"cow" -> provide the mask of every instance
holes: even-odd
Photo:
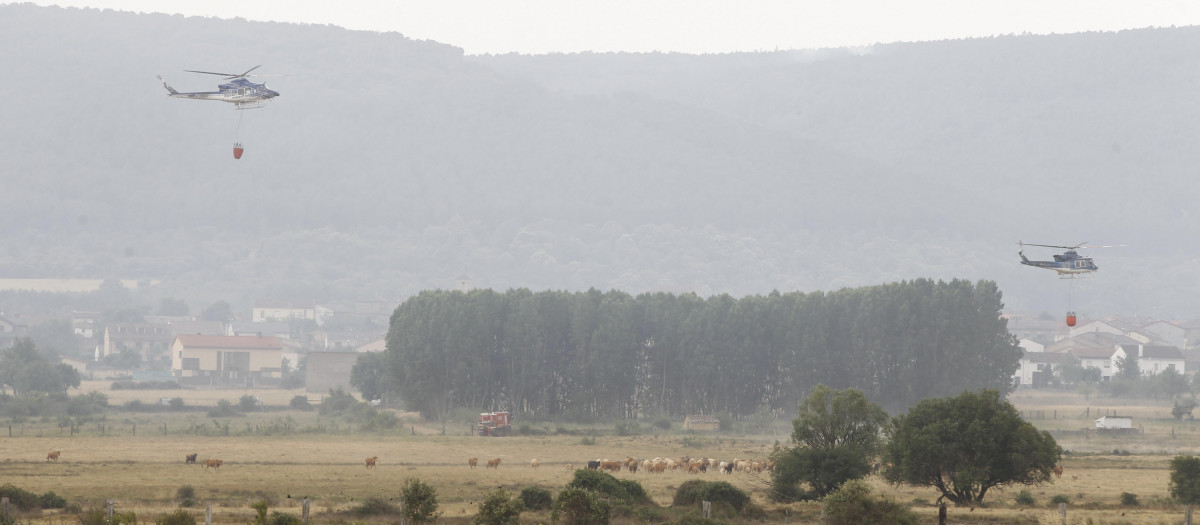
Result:
[[[613,472],[619,472],[623,465],[623,461],[600,461],[600,469]]]
[[[487,463],[486,468],[498,469],[498,465],[500,464],[501,460],[500,458],[496,458],[494,459],[488,460]]]
[[[222,460],[218,459],[206,459],[205,466],[206,470],[210,468],[217,471],[222,464]]]
[[[47,461],[52,461],[57,462],[60,456],[61,452],[59,451],[53,451],[48,453],[47,457]]]
[[[1063,467],[1060,465],[1055,465],[1053,469],[1053,471],[1057,478],[1061,478],[1061,477],[1063,473]]]
[[[601,463],[602,462],[597,460],[595,461],[589,460],[587,463],[587,469],[594,470],[599,470]]]
[[[473,469],[477,467],[478,458],[474,457],[470,458],[468,458],[468,461],[469,467]]]
[[[531,468],[537,469],[539,468],[541,463],[540,460],[536,459],[532,459],[530,463]]]
[[[365,468],[375,468],[378,457],[376,456],[365,458]]]
[[[191,454],[187,454],[185,457],[185,464],[195,464],[198,455],[197,453],[193,453]]]

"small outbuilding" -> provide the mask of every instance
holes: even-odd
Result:
[[[1109,430],[1125,430],[1133,428],[1132,421],[1132,417],[1126,416],[1105,416],[1095,420],[1096,429]]]
[[[701,415],[690,415],[684,418],[683,430],[706,431],[716,431],[720,429],[720,423],[717,417]]]

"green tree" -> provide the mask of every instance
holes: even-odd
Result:
[[[417,479],[406,479],[400,491],[400,499],[403,505],[401,515],[416,524],[435,522],[441,514],[438,510],[438,504],[436,490],[431,486]]]
[[[187,316],[191,312],[185,300],[166,297],[161,299],[158,311],[158,315],[165,316]]]
[[[798,483],[807,483],[811,488],[811,495],[819,498],[824,496],[848,480],[862,477],[870,472],[870,463],[878,452],[881,440],[881,430],[887,421],[888,415],[879,405],[868,402],[863,392],[853,389],[835,390],[818,383],[800,405],[798,417],[793,421],[792,447],[775,453],[776,467],[772,475],[772,487],[777,497],[788,499],[807,496],[797,490]]]
[[[1172,416],[1177,420],[1182,420],[1185,416],[1189,419],[1194,419],[1193,413],[1196,403],[1193,399],[1175,400],[1172,409]]]
[[[37,349],[32,339],[26,338],[17,338],[11,347],[0,353],[0,387],[6,386],[18,397],[41,393],[57,393],[66,392],[69,388],[78,387],[81,383],[81,379],[77,371],[69,365],[53,363]]]
[[[202,313],[202,319],[209,321],[227,322],[233,318],[232,308],[229,303],[223,300],[219,300],[208,306]]]
[[[967,392],[952,398],[929,399],[919,403],[906,414],[894,418],[888,428],[890,440],[885,448],[886,478],[892,483],[935,487],[942,493],[942,497],[958,505],[981,503],[991,487],[1014,485],[1037,485],[1049,481],[1052,470],[1061,457],[1062,451],[1048,431],[1040,432],[1031,424],[1022,420],[1016,409],[995,390],[986,390],[979,392]]]
[[[1125,380],[1137,380],[1142,378],[1137,356],[1128,354],[1117,358],[1114,362],[1117,378]]]
[[[520,513],[525,509],[521,498],[512,496],[502,488],[498,488],[488,494],[478,506],[478,512],[471,522],[476,525],[518,525]]]
[[[369,352],[360,355],[353,366],[350,375],[350,384],[360,391],[364,400],[382,399],[390,390],[388,382],[389,375],[386,365],[387,361],[385,353]]]
[[[1200,458],[1193,456],[1175,456],[1170,463],[1170,482],[1169,489],[1172,497],[1181,503],[1191,505],[1200,503]]]
[[[563,489],[555,499],[551,517],[551,521],[556,523],[561,519],[569,525],[606,525],[610,522],[611,506],[608,502],[598,496],[595,492],[580,488],[567,487]]]

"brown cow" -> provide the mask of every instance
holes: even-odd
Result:
[[[531,468],[535,469],[539,468],[541,463],[540,460],[536,459],[532,459],[531,462]]]
[[[468,463],[470,468],[474,469],[477,465],[478,458],[474,457],[470,458],[468,458]]]
[[[194,454],[189,454],[185,456],[185,464],[195,464],[197,459],[198,453],[192,453]]]
[[[57,462],[60,456],[61,452],[59,451],[53,451],[48,453],[47,457],[47,461],[52,461]]]
[[[371,457],[365,458],[366,469],[367,468],[375,468],[378,457],[374,456],[375,457]]]
[[[501,460],[500,458],[497,458],[489,460],[488,459],[486,467],[489,468],[498,469],[498,465],[500,464]]]
[[[619,472],[622,468],[624,464],[622,461],[601,461],[600,468],[602,470],[610,471],[615,472]]]
[[[1061,478],[1061,477],[1063,473],[1063,467],[1060,465],[1056,465],[1053,469],[1053,471],[1057,478]]]
[[[217,471],[223,462],[219,459],[206,459],[205,466],[206,470],[211,468]]]

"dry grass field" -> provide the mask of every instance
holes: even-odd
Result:
[[[74,435],[50,421],[29,421],[13,427],[12,437],[0,426],[0,480],[37,493],[53,491],[86,508],[114,499],[120,511],[135,511],[144,523],[177,507],[179,487],[192,486],[200,514],[204,503],[212,502],[217,523],[249,523],[254,515],[249,505],[266,497],[274,509],[298,514],[302,498],[311,498],[314,523],[381,522],[345,512],[369,497],[393,499],[404,480],[415,477],[437,488],[444,521],[466,523],[482,495],[499,486],[514,492],[533,484],[557,493],[590,458],[665,457],[766,458],[776,438],[786,442],[786,431],[773,436],[682,434],[675,431],[620,437],[602,432],[588,445],[581,436],[555,434],[551,425],[533,425],[549,435],[484,438],[466,435],[466,422],[449,425],[444,436],[440,426],[423,426],[409,414],[403,429],[378,434],[324,422],[312,412],[270,411],[214,421],[201,412],[109,412],[102,436],[91,422]],[[1167,503],[1170,458],[1176,453],[1196,453],[1200,446],[1200,431],[1169,418],[1169,405],[1144,403],[1116,407],[1142,421],[1144,434],[1122,436],[1066,435],[1059,441],[1067,451],[1063,477],[1048,485],[1029,488],[1037,505],[1024,507],[1013,501],[1021,486],[989,493],[986,507],[950,509],[950,523],[1058,524],[1061,520],[1049,500],[1058,494],[1070,500],[1067,523],[1120,524],[1181,523],[1184,509]],[[1055,432],[1081,430],[1086,424],[1082,415],[1088,406],[1114,408],[1113,403],[1090,403],[1075,394],[1021,392],[1012,401],[1023,411],[1058,411],[1058,418],[1034,419],[1039,426]],[[767,512],[766,522],[816,523],[820,507],[813,504],[779,505],[766,501],[766,477],[739,473],[728,476],[710,473],[697,475],[706,480],[726,480],[747,491]],[[207,391],[109,391],[111,405],[122,405],[121,399],[138,399],[148,403],[162,397],[184,397],[186,406],[207,406],[251,392],[270,405],[285,405],[297,391]],[[659,475],[622,472],[617,476],[638,480],[657,504],[667,507],[680,484],[697,476],[674,471]],[[936,523],[935,489],[894,486],[871,479],[876,489],[899,502],[914,502],[914,508],[928,523]],[[42,523],[75,523],[74,516],[50,514],[24,517]],[[187,429],[228,424],[229,435],[193,434]],[[260,430],[286,419],[292,431],[269,436]],[[1141,505],[1131,508],[1120,505],[1121,493],[1135,493]],[[547,513],[525,513],[524,523],[548,523]],[[215,472],[202,466],[204,458],[221,458],[224,464]],[[200,465],[184,465],[185,454],[199,453]],[[365,469],[364,457],[379,456],[377,469]],[[498,469],[483,468],[489,458],[503,459]],[[46,462],[47,452],[62,451],[59,462]],[[480,457],[479,468],[468,468],[468,457]],[[642,521],[631,517],[614,520],[621,524]],[[535,457],[542,462],[539,469],[529,467]]]

